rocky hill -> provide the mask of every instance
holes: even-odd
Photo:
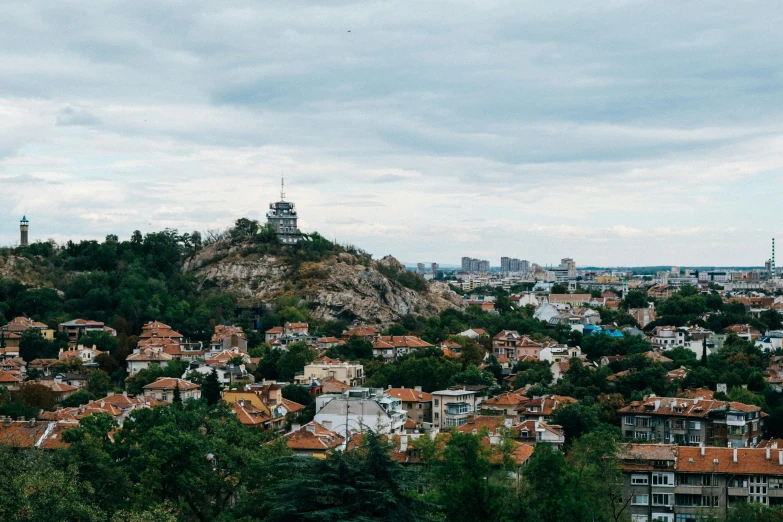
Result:
[[[297,295],[311,303],[313,317],[322,320],[343,320],[355,323],[392,323],[407,313],[434,314],[448,308],[462,308],[461,298],[443,283],[428,282],[418,291],[406,287],[393,276],[406,268],[390,255],[378,261],[344,252],[320,262],[294,263],[286,255],[255,254],[246,244],[234,244],[229,241],[221,241],[206,248],[184,262],[182,271],[196,277],[203,291],[213,289],[234,294],[241,304],[254,305],[271,302],[284,295]]]

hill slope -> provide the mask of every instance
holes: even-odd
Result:
[[[434,314],[448,308],[462,308],[461,299],[443,283],[436,282],[422,283],[419,292],[400,284],[406,268],[390,255],[378,261],[344,252],[321,261],[298,263],[279,253],[256,253],[249,243],[239,244],[224,240],[203,249],[185,261],[182,271],[193,276],[200,282],[200,289],[205,291],[216,290],[234,295],[240,304],[253,305],[272,302],[281,296],[294,295],[301,297],[310,303],[312,317],[321,320],[343,320],[354,323],[392,323],[407,313]]]

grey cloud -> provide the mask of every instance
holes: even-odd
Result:
[[[56,124],[60,126],[88,126],[97,124],[100,120],[96,116],[85,110],[77,109],[69,106],[62,109],[57,115]]]

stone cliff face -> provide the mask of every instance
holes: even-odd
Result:
[[[386,276],[377,269],[378,263],[388,267],[403,266],[391,256],[368,263],[350,254],[344,253],[319,263],[306,262],[295,268],[284,257],[244,253],[242,245],[232,246],[227,242],[220,242],[205,249],[184,264],[183,272],[193,274],[199,281],[203,290],[214,288],[234,294],[242,304],[256,304],[260,302],[272,302],[282,295],[297,295],[311,303],[311,315],[320,320],[344,320],[354,323],[387,324],[395,321],[405,314],[414,313],[426,315],[435,314],[447,308],[463,308],[461,299],[443,283],[429,282],[426,291],[417,292]]]

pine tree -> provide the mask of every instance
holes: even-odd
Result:
[[[209,405],[214,405],[218,403],[221,397],[221,393],[222,387],[219,380],[216,368],[213,368],[213,371],[205,377],[202,386],[202,397],[206,400]]]
[[[703,339],[702,346],[702,353],[701,362],[702,366],[707,366],[707,344],[706,335]]]
[[[173,404],[181,404],[182,402],[179,385],[179,381],[177,381],[175,385],[175,388],[173,394]]]

